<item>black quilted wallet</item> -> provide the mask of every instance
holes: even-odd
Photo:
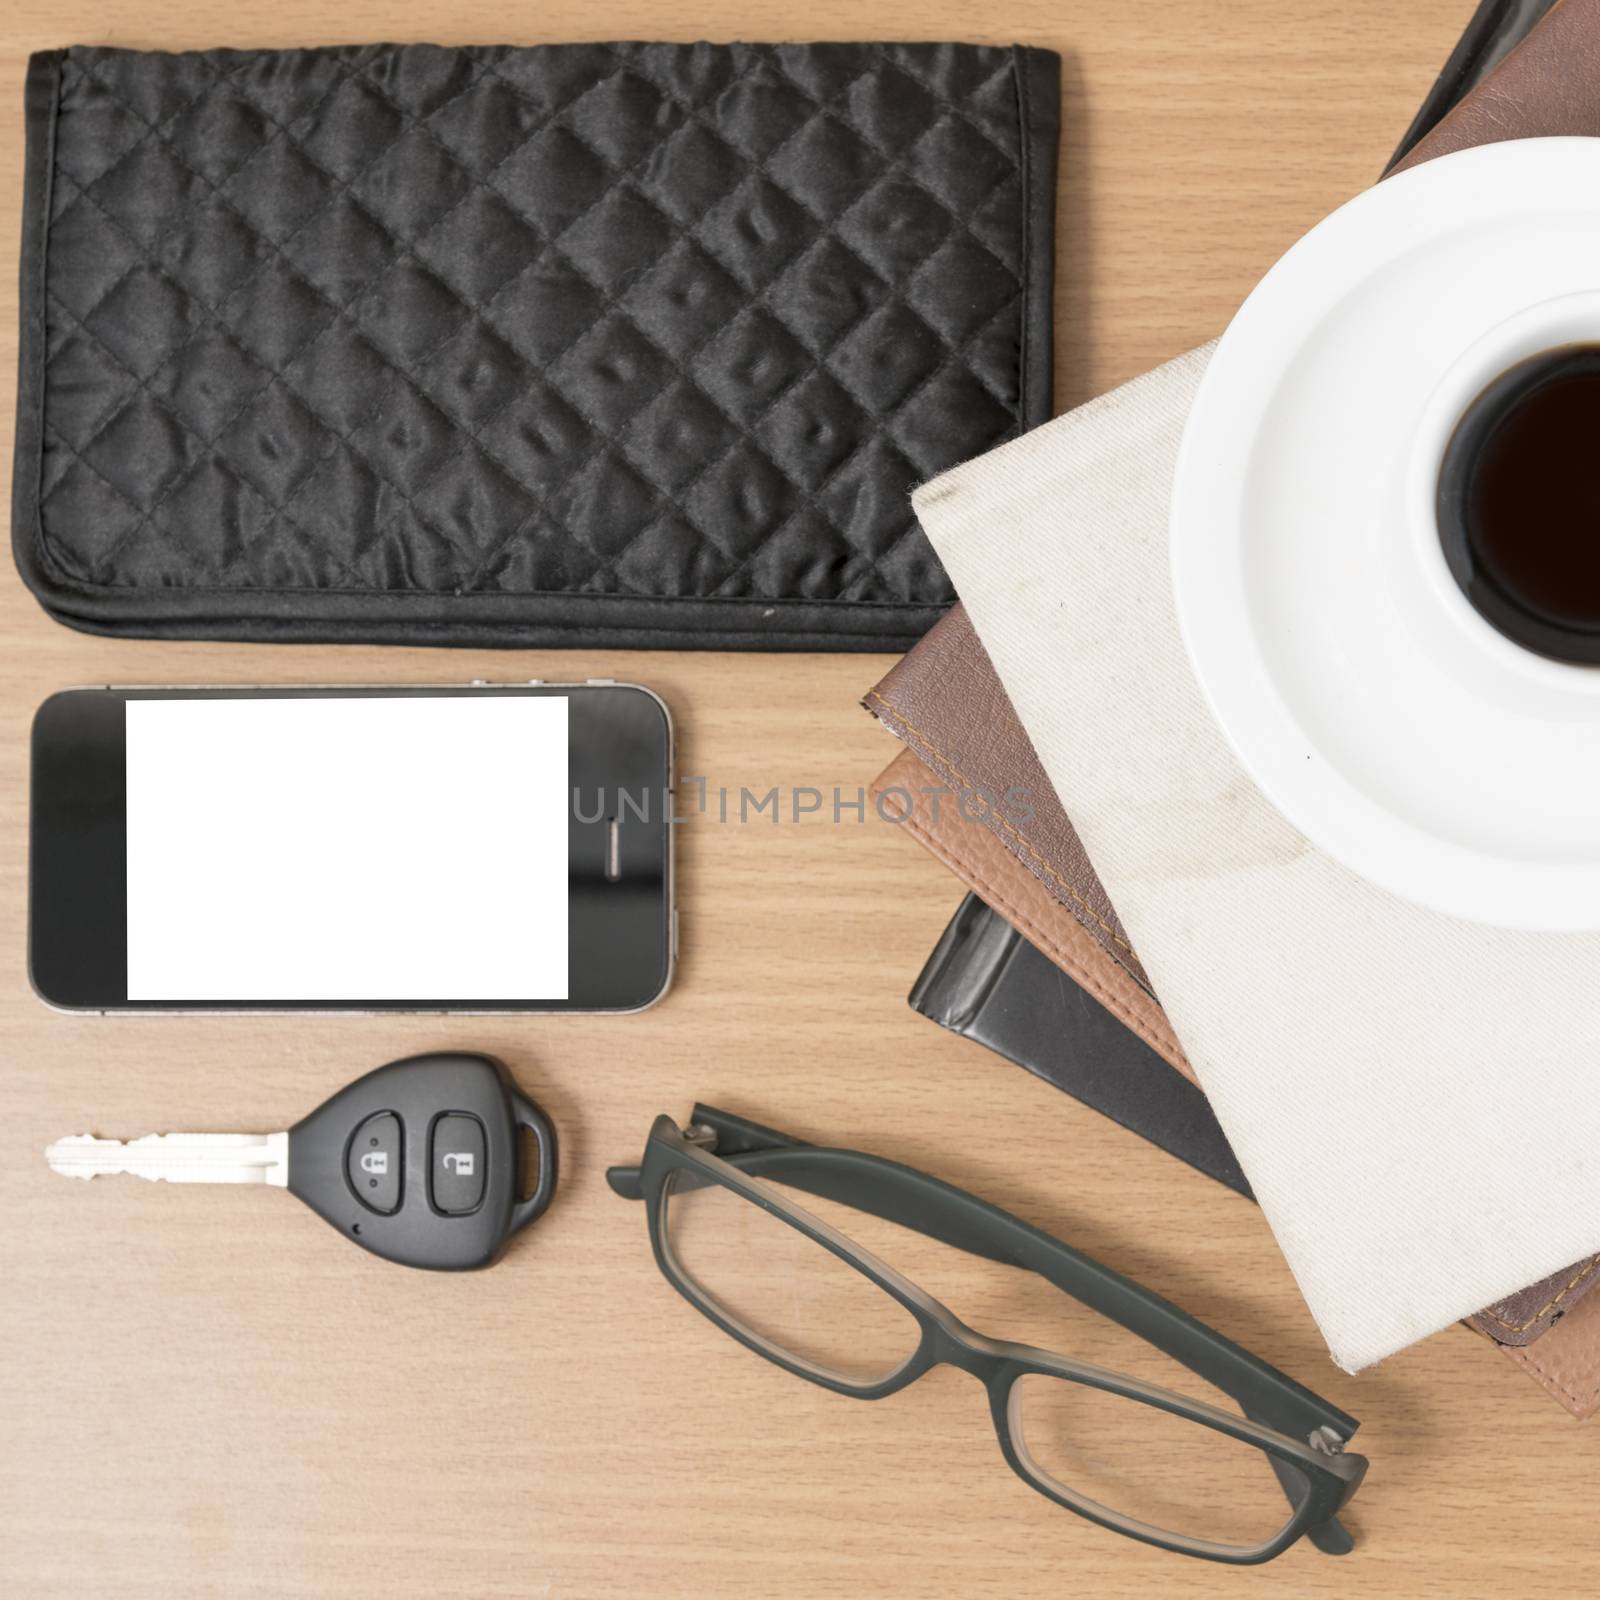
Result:
[[[167,54],[81,48],[35,56],[30,67],[14,545],[20,572],[53,616],[80,629],[127,636],[467,645],[903,650],[954,598],[908,504],[915,484],[1049,418],[1058,59],[1047,51],[948,44],[708,45],[600,44],[525,48],[366,47],[308,51]]]

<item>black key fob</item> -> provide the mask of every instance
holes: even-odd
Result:
[[[469,1270],[491,1266],[512,1236],[538,1218],[549,1205],[558,1178],[555,1131],[545,1114],[520,1091],[500,1061],[480,1054],[418,1055],[380,1067],[344,1088],[288,1131],[288,1188],[349,1239],[381,1257],[407,1266],[437,1270]],[[519,1157],[522,1129],[532,1134],[538,1157],[533,1191],[523,1199]]]

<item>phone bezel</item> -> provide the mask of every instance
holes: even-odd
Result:
[[[28,945],[29,980],[39,998],[55,1009],[76,1013],[245,1014],[423,1014],[630,1013],[654,1005],[669,989],[677,960],[673,808],[674,734],[670,711],[660,696],[643,685],[605,680],[562,683],[530,680],[516,683],[386,684],[117,685],[64,690],[46,699],[35,714],[31,744]],[[624,870],[614,883],[603,874],[610,830],[603,815],[585,822],[575,807],[568,823],[569,996],[563,1000],[129,1000],[126,993],[126,843],[123,706],[130,698],[464,697],[483,694],[565,696],[570,700],[568,789],[645,792],[653,795],[648,823],[631,816],[618,832]]]

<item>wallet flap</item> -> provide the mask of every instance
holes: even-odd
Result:
[[[524,48],[397,46],[178,54],[83,48],[35,56],[29,74],[22,367],[13,536],[20,571],[54,615],[81,628],[138,635],[452,643],[905,648],[945,610],[953,593],[908,504],[916,483],[1049,417],[1052,244],[1060,63],[1050,51],[954,44],[722,45],[590,44]]]

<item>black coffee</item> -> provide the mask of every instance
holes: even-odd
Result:
[[[1488,386],[1464,414],[1446,450],[1439,479],[1438,520],[1444,552],[1455,579],[1476,609],[1507,637],[1537,652],[1572,661],[1600,664],[1600,344],[1580,344],[1545,352],[1514,366]]]

